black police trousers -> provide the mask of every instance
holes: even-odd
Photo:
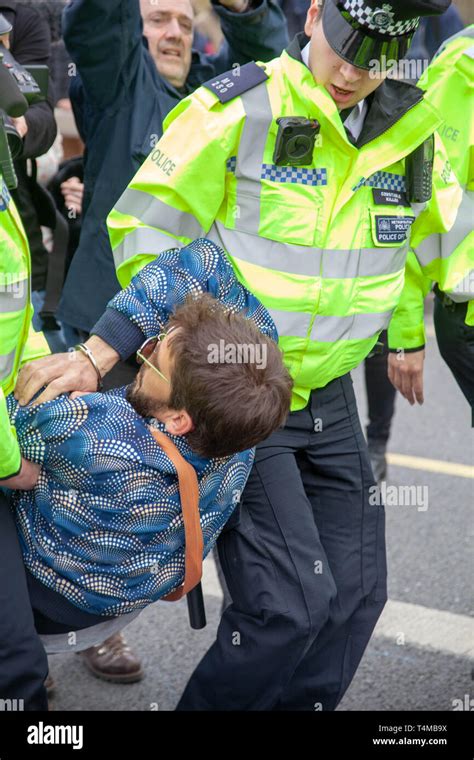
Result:
[[[364,365],[369,423],[366,429],[368,443],[375,442],[386,445],[389,439],[395,408],[396,390],[388,377],[388,344],[387,331],[383,331],[379,337],[379,343],[383,343],[383,350],[365,359]]]
[[[48,710],[44,681],[48,673],[48,664],[46,654],[35,628],[33,613],[30,601],[23,560],[13,516],[7,499],[0,490],[0,700],[4,710]]]
[[[239,506],[218,540],[219,557],[232,600],[221,618],[216,639],[191,676],[178,705],[177,710],[334,710],[349,686],[386,600],[386,564],[383,508],[372,495],[375,484],[357,412],[351,377],[346,375],[313,392],[305,409],[290,414],[285,425],[257,447],[256,457]]]
[[[474,427],[474,326],[470,326],[465,323],[467,307],[467,303],[454,303],[435,287],[434,324],[439,349],[442,357],[447,364],[471,407],[472,413],[472,424]]]

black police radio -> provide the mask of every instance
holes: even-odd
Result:
[[[320,130],[320,123],[315,119],[309,119],[302,117],[291,116],[293,117],[279,117],[276,121],[279,127],[277,135],[273,157],[273,160],[276,165],[287,166],[302,166],[311,165],[313,160],[313,152],[316,138]]]
[[[432,195],[432,180],[434,156],[434,135],[431,135],[406,158],[406,182],[408,201],[411,203],[424,203],[430,200]]]

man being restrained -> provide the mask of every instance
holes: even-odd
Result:
[[[253,461],[253,447],[284,422],[290,406],[291,380],[280,355],[275,327],[269,315],[256,298],[238,283],[224,254],[210,241],[198,240],[187,247],[164,252],[137,275],[108,305],[147,338],[136,356],[142,365],[132,385],[104,393],[63,395],[52,401],[20,407],[12,395],[7,400],[23,456],[42,467],[34,489],[12,492],[12,500],[38,632],[49,634],[79,630],[141,609],[182,585],[184,570],[184,532],[177,475],[172,462],[152,436],[150,426],[170,436],[184,458],[194,467],[198,478],[200,519],[206,557],[238,502]]]

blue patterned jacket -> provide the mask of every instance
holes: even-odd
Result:
[[[43,465],[38,483],[32,491],[13,493],[13,505],[25,564],[36,578],[86,612],[102,615],[121,615],[144,607],[178,587],[184,580],[184,532],[176,473],[172,463],[155,441],[147,426],[154,424],[165,433],[162,423],[140,417],[125,399],[125,387],[104,393],[93,393],[71,400],[67,395],[35,407],[18,407],[13,395],[7,398],[10,416],[15,425],[22,455]],[[223,252],[207,240],[197,240],[188,247],[164,252],[136,276],[129,287],[115,297],[109,306],[129,318],[145,336],[157,334],[173,308],[191,292],[208,291],[234,311],[245,311],[264,333],[278,339],[272,319],[256,298],[238,283]],[[201,523],[204,537],[204,557],[208,554],[239,500],[253,462],[254,449],[223,458],[207,460],[194,454],[184,437],[171,437],[183,456],[195,467],[199,483]]]

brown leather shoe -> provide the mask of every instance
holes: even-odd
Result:
[[[128,645],[122,633],[118,633],[111,636],[100,645],[91,647],[79,653],[89,670],[97,677],[106,681],[118,683],[133,683],[142,679],[143,673],[141,662]]]

